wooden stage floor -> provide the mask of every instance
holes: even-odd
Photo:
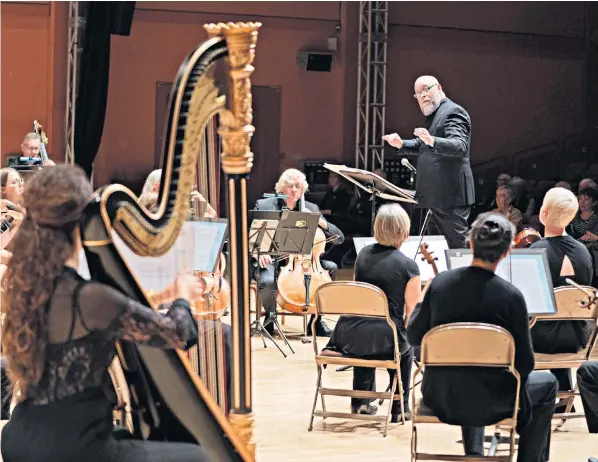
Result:
[[[255,416],[254,439],[256,446],[257,460],[261,462],[326,461],[351,461],[390,460],[397,462],[410,461],[411,424],[390,424],[387,438],[382,437],[380,424],[361,421],[346,421],[328,418],[325,423],[321,418],[315,418],[313,432],[307,431],[317,375],[312,344],[303,344],[298,340],[290,340],[295,351],[293,355],[285,346],[286,360],[270,342],[265,350],[261,338],[253,337],[253,357],[254,409]],[[589,435],[584,419],[572,419],[566,423],[564,432],[553,432],[550,462],[585,462],[591,456],[598,457],[598,435]],[[459,428],[445,425],[426,425],[419,428],[419,449],[423,451],[462,454]],[[339,372],[329,366],[324,375],[323,384],[333,387],[350,387],[352,383],[352,371]],[[348,412],[349,398],[327,397],[327,407],[332,411]],[[384,371],[378,371],[377,379],[378,387],[384,389],[388,383],[388,374]],[[287,326],[299,328],[299,318],[287,318]],[[494,429],[487,426],[487,435],[491,435]],[[581,402],[578,397],[576,407],[581,410]],[[384,404],[378,413],[387,409]],[[327,321],[331,328],[335,322]],[[419,396],[419,387],[415,390]]]

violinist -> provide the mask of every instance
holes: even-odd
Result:
[[[511,284],[495,274],[498,264],[509,253],[515,232],[514,226],[503,215],[488,213],[479,216],[472,225],[469,238],[473,254],[472,266],[441,272],[425,287],[421,303],[417,304],[408,323],[407,333],[409,344],[419,347],[425,334],[436,326],[460,322],[488,323],[502,327],[511,333],[515,343],[515,368],[521,376],[520,403],[517,425],[519,435],[518,462],[544,462],[549,460],[551,422],[558,382],[552,375],[534,371],[534,355],[531,344],[528,314],[525,300],[521,292]],[[512,415],[516,386],[515,378],[507,370],[495,368],[440,367],[425,367],[422,388],[423,401],[443,423],[462,426],[463,444],[466,455],[483,456],[484,428]]]
[[[276,193],[287,196],[285,200],[274,197],[257,200],[254,210],[267,211],[277,211],[285,209],[292,211],[299,211],[300,202],[309,186],[303,173],[296,169],[288,169],[282,173],[275,186]],[[267,255],[261,255],[258,262],[260,269],[259,283],[260,297],[267,317],[276,316],[276,302],[274,298],[273,289],[275,283],[274,276],[274,263],[271,257]],[[319,226],[327,237],[333,237],[330,242],[334,245],[342,244],[344,240],[344,235],[337,227],[320,216]],[[335,274],[339,267],[333,262],[322,259],[321,266],[328,271],[332,280],[336,279]],[[316,335],[329,338],[331,331],[321,319],[316,323]],[[310,202],[304,201],[306,209],[311,212],[319,212],[318,206]],[[267,323],[266,328],[270,334],[274,335],[274,327],[272,323]],[[311,335],[311,327],[313,316],[308,325],[308,335]]]
[[[148,176],[145,182],[138,202],[151,212],[155,212],[157,209],[160,184],[162,173],[162,169],[158,169],[151,172]],[[205,215],[206,218],[216,218],[217,216],[216,212],[208,202]],[[191,199],[198,198],[203,201],[205,200],[201,194],[197,191],[191,191]]]
[[[569,278],[581,285],[591,285],[593,267],[591,255],[584,245],[565,232],[566,228],[576,215],[579,206],[578,200],[572,192],[564,188],[552,188],[546,193],[540,212],[539,218],[545,229],[544,238],[532,244],[530,248],[535,249],[542,248],[546,249],[553,287],[566,286],[565,278]],[[531,330],[534,351],[547,354],[562,353],[576,353],[585,347],[591,334],[591,327],[586,321],[540,321],[535,324]],[[550,371],[557,377],[560,391],[569,391],[572,387],[571,369],[557,369]],[[563,412],[564,405],[556,408],[555,412]]]
[[[24,189],[24,180],[20,173],[16,170],[9,167],[0,169],[0,191],[1,199],[0,209],[2,220],[1,249],[1,263],[6,265],[12,254],[6,248],[14,236],[23,218],[24,211],[21,206],[21,199]]]
[[[404,319],[409,317],[421,295],[421,283],[419,269],[416,263],[402,253],[399,249],[409,234],[410,220],[406,212],[400,205],[394,203],[381,206],[376,216],[374,227],[374,236],[377,243],[365,247],[360,251],[355,263],[355,281],[370,283],[380,288],[387,297],[390,316],[396,326],[401,357],[400,361],[402,386],[404,391],[405,420],[410,420],[409,401],[410,381],[413,353],[407,341]],[[392,332],[385,320],[364,317],[342,316],[336,325],[326,349],[337,351],[346,356],[378,360],[394,359],[394,340]],[[353,367],[353,386],[354,390],[375,391],[375,368]],[[377,407],[369,404],[369,399],[351,398],[351,413],[372,415],[377,412]],[[391,412],[393,424],[400,421],[400,402],[394,400]],[[392,380],[395,370],[388,370]]]
[[[35,159],[41,158],[41,149],[42,139],[40,135],[34,132],[26,134],[23,141],[21,145],[21,149],[24,157],[28,158]],[[56,164],[51,160],[49,159],[45,161],[44,165],[51,166]]]
[[[187,274],[181,274],[175,282],[176,298],[167,313],[163,315],[103,284],[82,279],[77,271],[82,246],[79,221],[93,191],[84,173],[79,167],[61,165],[54,168],[41,170],[30,181],[24,195],[24,203],[28,212],[15,239],[17,245],[2,282],[6,297],[3,306],[6,315],[2,333],[2,344],[12,383],[18,383],[22,395],[2,433],[2,456],[5,461],[25,461],[32,462],[69,461],[104,462],[124,460],[131,461],[204,461],[208,458],[198,445],[118,439],[113,434],[113,401],[109,397],[113,391],[108,369],[115,355],[115,340],[125,340],[165,349],[184,348],[197,339],[197,329],[191,314],[189,301],[208,290],[209,282]]]

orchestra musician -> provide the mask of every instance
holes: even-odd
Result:
[[[147,442],[126,438],[117,439],[113,434],[114,392],[107,369],[115,355],[115,341],[120,339],[166,349],[184,348],[197,339],[197,332],[188,301],[210,289],[213,282],[183,273],[175,281],[176,298],[166,315],[162,314],[101,283],[82,280],[77,271],[82,242],[78,223],[93,190],[81,168],[62,164],[51,169],[43,169],[31,179],[23,196],[27,214],[17,235],[14,253],[2,282],[6,297],[3,307],[6,315],[2,333],[2,343],[12,383],[18,384],[20,397],[8,423],[3,429],[1,451],[5,461],[43,462],[80,460],[89,462],[128,461],[190,461],[207,460],[205,453],[196,445],[175,443]]]
[[[400,361],[405,415],[405,420],[410,420],[409,401],[410,380],[413,357],[412,349],[407,341],[404,319],[409,317],[420,297],[421,291],[421,283],[419,269],[415,261],[404,255],[399,249],[409,234],[410,220],[406,212],[400,205],[394,203],[381,206],[376,216],[374,226],[374,235],[376,243],[363,248],[358,255],[355,264],[355,281],[370,283],[380,288],[387,297],[390,316],[396,327],[401,357]],[[342,316],[336,325],[326,348],[351,357],[385,360],[394,358],[394,338],[386,320],[352,316]],[[375,368],[353,367],[353,390],[375,391]],[[373,415],[378,409],[369,403],[369,399],[351,398],[351,413]],[[400,401],[393,401],[391,413],[393,423],[400,422]],[[388,369],[389,375],[393,378],[396,371]]]
[[[21,145],[21,149],[24,157],[31,158],[41,158],[41,146],[42,140],[40,135],[34,132],[30,132],[25,135],[23,142]],[[44,164],[50,166],[56,165],[52,160],[48,159]]]
[[[581,397],[589,433],[598,433],[598,361],[595,360],[586,362],[577,369],[577,381]]]
[[[267,211],[277,211],[285,209],[298,211],[301,199],[309,188],[305,175],[297,169],[288,169],[282,173],[275,186],[276,194],[287,195],[286,199],[274,197],[261,199],[256,202],[254,210]],[[273,292],[273,286],[277,283],[274,279],[274,265],[271,255],[260,255],[258,264],[260,268],[259,283],[260,297],[267,317],[276,316],[276,302]],[[331,242],[334,246],[344,243],[344,236],[340,229],[320,216],[319,225],[327,237],[334,236]],[[333,262],[322,259],[321,264],[323,269],[328,271],[332,280],[334,280],[338,266]],[[321,319],[316,323],[316,335],[329,338],[331,331]],[[311,212],[319,212],[318,206],[305,200],[305,207]],[[274,325],[267,322],[266,327],[270,335],[274,335]],[[308,335],[311,335],[312,316],[308,325]]]
[[[532,244],[529,248],[536,249],[546,249],[553,287],[566,286],[565,278],[568,278],[581,285],[591,285],[593,268],[592,259],[588,249],[581,243],[565,232],[566,228],[575,216],[578,209],[578,200],[572,192],[564,188],[552,188],[545,195],[539,216],[540,221],[545,227],[544,238]],[[539,353],[576,353],[585,347],[593,330],[587,321],[546,321],[542,320],[537,322],[531,329],[531,333],[534,350]],[[568,391],[572,389],[571,369],[556,369],[550,371],[557,377],[560,391]],[[560,405],[554,412],[564,412],[565,405]]]
[[[414,84],[415,96],[421,111],[426,118],[425,128],[415,128],[414,133],[416,139],[404,140],[396,133],[383,136],[384,140],[399,150],[399,155],[418,155],[418,173],[416,183],[416,199],[421,207],[429,208],[440,233],[446,237],[449,248],[454,249],[467,248],[466,238],[469,214],[475,198],[473,177],[470,162],[471,120],[466,110],[447,98],[438,80],[432,76],[420,76]]]
[[[0,169],[0,198],[1,196],[0,212],[2,219],[2,233],[0,237],[1,241],[1,264],[6,265],[10,259],[11,253],[6,248],[14,236],[23,218],[24,211],[21,206],[21,199],[24,189],[24,180],[20,173],[16,170],[9,167]]]
[[[151,172],[148,176],[145,182],[139,199],[139,203],[154,213],[158,205],[158,200],[162,170],[158,169]],[[208,202],[205,215],[206,218],[216,218],[217,216],[216,212]],[[203,201],[205,200],[201,194],[197,191],[192,191],[190,198],[191,200],[196,197]]]
[[[479,216],[471,226],[470,239],[473,255],[471,266],[442,272],[428,283],[422,294],[422,301],[416,305],[407,327],[408,341],[413,346],[420,346],[425,333],[436,326],[459,322],[473,322],[493,324],[504,328],[510,332],[515,342],[515,367],[521,377],[520,407],[517,424],[519,436],[518,462],[543,462],[549,460],[551,422],[558,383],[553,375],[533,370],[535,362],[530,336],[528,313],[524,297],[516,287],[495,274],[498,264],[509,252],[515,233],[515,227],[503,215],[488,213]],[[423,401],[442,422],[462,426],[463,442],[466,455],[483,455],[484,428],[512,415],[516,382],[514,377],[506,370],[493,368],[425,367],[422,389]]]

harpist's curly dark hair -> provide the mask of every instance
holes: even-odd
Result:
[[[469,239],[472,244],[474,257],[486,262],[495,263],[501,258],[511,246],[515,235],[515,228],[511,222],[503,215],[495,213],[486,213],[478,216],[472,225],[469,235]]]
[[[68,165],[60,165],[41,170],[29,182],[22,199],[27,213],[14,240],[14,252],[2,281],[5,294],[3,309],[6,315],[2,333],[3,351],[7,358],[9,375],[13,384],[18,380],[23,398],[27,397],[27,389],[39,382],[44,372],[45,348],[48,340],[46,306],[53,293],[55,285],[65,263],[74,253],[74,230],[78,225],[81,214],[92,194],[92,187],[81,168]]]

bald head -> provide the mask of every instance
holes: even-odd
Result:
[[[439,82],[434,76],[421,76],[415,81],[414,88],[414,97],[417,99],[420,109],[425,116],[427,116],[435,112],[440,104],[446,97]]]

